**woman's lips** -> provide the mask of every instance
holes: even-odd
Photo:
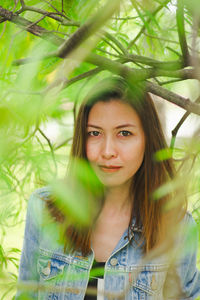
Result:
[[[117,172],[120,168],[121,170],[121,166],[108,166],[100,165],[99,167],[103,172],[108,173],[112,173]]]

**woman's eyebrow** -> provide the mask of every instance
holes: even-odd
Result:
[[[96,125],[88,124],[87,123],[87,127],[91,127],[95,128],[102,129],[102,128]]]
[[[137,127],[135,125],[131,124],[124,124],[120,125],[116,127],[117,129],[127,127]]]
[[[116,130],[117,129],[128,127],[137,127],[135,125],[131,124],[124,124],[116,126]],[[87,124],[87,127],[91,127],[99,129],[103,129],[99,126],[91,124]]]

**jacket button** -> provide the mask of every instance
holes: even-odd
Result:
[[[42,273],[46,276],[50,275],[51,271],[51,263],[49,260],[47,267],[46,267],[42,269]]]
[[[111,258],[110,263],[112,266],[116,266],[118,262],[117,258]]]

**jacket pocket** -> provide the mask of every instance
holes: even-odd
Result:
[[[47,300],[66,300],[81,299],[80,296],[81,291],[83,291],[83,286],[85,286],[85,282],[84,278],[87,273],[86,269],[81,268],[75,264],[72,256],[58,253],[55,253],[48,250],[41,250],[38,259],[37,264],[37,268],[39,275],[40,281],[38,295],[38,299]]]
[[[166,276],[167,270],[167,266],[153,265],[146,265],[148,266],[143,266],[140,268],[135,267],[137,268],[132,267],[128,275],[129,277],[129,282],[131,286],[130,293],[130,299],[133,300],[131,299],[138,300],[136,299],[145,300],[162,300],[163,298],[163,288]]]
[[[66,283],[64,274],[67,268],[68,268],[68,264],[60,259],[57,255],[55,258],[55,254],[50,252],[46,253],[43,250],[42,252],[39,256],[37,263],[37,267],[39,275],[40,281],[39,289],[38,294],[38,298],[46,300],[46,299],[50,300],[51,299],[60,299],[58,300],[64,299],[64,295],[62,291]]]
[[[57,259],[49,257],[40,257],[38,260],[38,271],[41,279],[45,281],[50,280],[54,278],[61,277],[63,274],[64,269],[66,266],[67,265],[63,262]]]

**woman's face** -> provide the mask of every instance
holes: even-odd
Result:
[[[119,100],[111,100],[108,102],[98,101],[91,109],[88,117],[87,132],[86,154],[89,161],[95,172],[100,180],[105,186],[110,187],[119,186],[127,183],[135,174],[139,168],[143,160],[145,148],[145,137],[141,122],[136,112],[130,105]]]

